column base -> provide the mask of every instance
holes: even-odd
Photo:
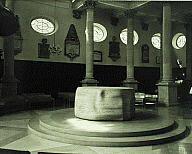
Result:
[[[138,89],[138,81],[137,81],[133,79],[127,79],[122,82],[122,83],[124,87],[129,87],[134,88],[135,91],[139,90]]]
[[[15,79],[17,78],[12,79],[8,79],[2,78],[1,81],[1,96],[2,98],[6,97],[15,96],[17,95],[17,87],[19,80]]]
[[[85,79],[81,81],[82,87],[91,86],[97,86],[98,83],[100,83],[96,80],[92,78],[85,78]]]
[[[164,105],[165,106],[173,106],[178,105],[177,96],[177,84],[171,81],[161,81],[161,82],[157,84],[158,88],[158,101],[159,103]]]

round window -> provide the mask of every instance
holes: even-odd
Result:
[[[179,33],[175,34],[175,35],[172,40],[172,44],[175,49],[180,49],[184,47],[186,43],[186,36],[182,33]]]
[[[106,28],[102,25],[97,23],[94,23],[94,42],[101,42],[105,40],[107,36],[107,32]]]
[[[31,26],[33,30],[41,34],[48,35],[50,35],[56,32],[56,26],[51,20],[43,18],[36,18],[31,21]]]
[[[153,35],[151,39],[151,42],[154,47],[158,49],[161,49],[161,34],[159,33],[157,33]]]
[[[120,34],[120,38],[123,43],[126,44],[127,44],[127,29],[123,29]],[[133,43],[134,45],[138,43],[139,38],[137,33],[134,29],[133,34]]]

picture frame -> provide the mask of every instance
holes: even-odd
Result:
[[[100,51],[94,51],[93,54],[93,61],[96,62],[102,62],[102,52]]]

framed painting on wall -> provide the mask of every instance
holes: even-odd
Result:
[[[102,52],[100,51],[94,51],[93,54],[93,58],[94,62],[102,62]]]

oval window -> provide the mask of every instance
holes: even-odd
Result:
[[[107,36],[107,32],[106,28],[102,25],[97,23],[94,23],[94,42],[101,42],[105,40]]]
[[[127,29],[123,29],[120,34],[120,38],[123,43],[126,44],[127,44]],[[137,33],[134,29],[133,34],[133,43],[134,45],[138,43],[139,38]]]
[[[157,33],[153,35],[151,39],[151,42],[154,47],[158,49],[161,49],[161,34],[159,33]]]
[[[180,49],[184,47],[186,43],[186,36],[182,33],[179,33],[175,34],[175,35],[172,40],[172,44],[175,49]]]
[[[56,24],[54,24],[51,20],[44,18],[36,18],[31,21],[31,26],[33,30],[41,34],[48,35],[50,35],[56,32]]]

